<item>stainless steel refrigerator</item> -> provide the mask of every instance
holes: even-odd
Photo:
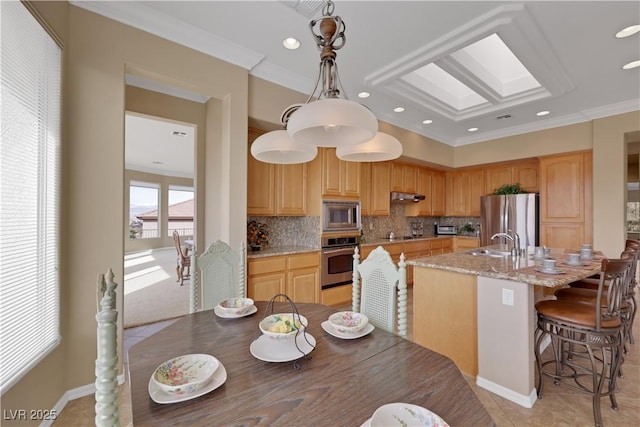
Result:
[[[509,243],[503,238],[491,241],[491,236],[500,232],[512,235],[516,231],[520,237],[521,248],[525,249],[529,246],[539,246],[539,193],[526,193],[524,194],[502,195],[493,195],[481,196],[481,209],[480,240],[481,246]]]

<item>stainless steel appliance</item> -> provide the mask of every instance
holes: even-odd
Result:
[[[481,247],[499,243],[509,243],[503,238],[492,241],[490,237],[497,233],[507,233],[511,235],[518,232],[521,249],[539,245],[539,193],[527,193],[525,194],[501,195],[493,195],[481,196],[481,208],[480,241]]]
[[[416,203],[420,201],[425,199],[425,195],[419,194],[410,193],[396,192],[391,192],[391,202],[406,203]]]
[[[350,236],[348,237],[336,237],[322,238],[321,263],[321,288],[326,289],[351,283],[352,281],[354,248],[359,245],[359,236]]]
[[[458,231],[457,226],[455,225],[450,225],[436,224],[435,227],[435,234],[438,235],[457,235]]]
[[[360,201],[328,200],[323,200],[323,232],[334,232],[359,231],[361,222],[360,205]]]

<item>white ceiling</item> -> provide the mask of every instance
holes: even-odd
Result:
[[[336,53],[340,77],[347,96],[368,106],[379,119],[452,146],[457,146],[579,122],[640,109],[640,68],[622,70],[623,64],[640,59],[640,34],[618,40],[614,35],[623,28],[640,23],[640,1],[527,1],[523,2],[449,1],[343,1],[337,0],[334,15],[340,15],[346,24],[346,46]],[[319,56],[308,27],[309,19],[291,7],[300,1],[131,1],[115,2],[71,1],[76,5],[246,68],[253,75],[306,94],[310,92],[317,76]],[[526,91],[520,95],[504,96],[480,79],[469,65],[471,54],[465,59],[456,51],[496,33],[540,83],[542,88]],[[434,63],[476,90],[488,102],[479,106],[459,109],[451,108],[431,94],[417,90],[406,75],[430,63]],[[282,48],[282,40],[290,35],[301,41],[300,49],[293,51]],[[356,95],[365,89],[372,95],[360,101]],[[551,111],[546,117],[535,116],[541,110]],[[401,114],[393,111],[398,105],[406,108]],[[321,4],[304,0],[301,6]],[[422,124],[425,119],[434,120],[430,125]],[[434,88],[446,92],[446,86]]]

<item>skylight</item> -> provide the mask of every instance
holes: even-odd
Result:
[[[454,108],[459,111],[482,104],[488,101],[466,85],[451,75],[435,64],[431,63],[416,70],[402,77],[402,80],[412,85]]]
[[[451,54],[451,57],[475,75],[502,97],[506,97],[540,87],[539,83],[513,53],[497,34],[493,34]]]

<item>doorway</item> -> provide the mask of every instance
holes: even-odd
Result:
[[[130,111],[125,113],[125,215],[124,297],[123,318],[124,329],[182,316],[189,312],[189,281],[178,281],[176,269],[177,253],[173,238],[174,230],[179,234],[182,248],[194,242],[196,218],[195,163],[196,125]]]

